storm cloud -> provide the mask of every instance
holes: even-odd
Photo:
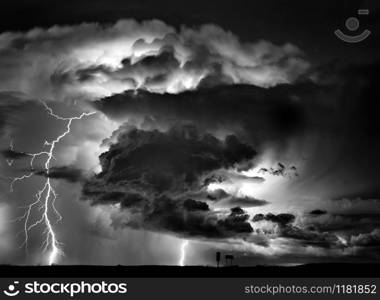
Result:
[[[159,94],[146,91],[126,92],[94,102],[93,106],[114,120],[123,121],[131,119],[148,128],[165,128],[177,122],[185,121],[196,124],[203,129],[220,135],[233,134],[250,142],[261,155],[270,152],[277,160],[274,165],[264,165],[258,175],[286,175],[286,177],[303,177],[295,181],[314,178],[315,189],[322,190],[319,186],[334,184],[334,192],[329,195],[334,198],[355,194],[376,198],[379,161],[376,156],[380,146],[375,113],[379,107],[377,99],[380,91],[374,79],[380,74],[379,62],[369,65],[342,65],[325,67],[318,75],[318,79],[314,81],[307,80],[265,88],[248,85],[226,85],[215,87],[205,87],[176,94]],[[325,154],[325,164],[320,163],[321,153]],[[367,183],[358,188],[359,182],[365,179]],[[344,184],[348,181],[350,185]]]
[[[301,87],[281,86],[269,89],[246,85],[225,85],[217,87],[204,88],[194,91],[189,91],[177,94],[161,94],[145,92],[128,92],[103,99],[94,103],[94,107],[113,119],[117,120],[138,119],[143,126],[147,117],[151,118],[151,127],[164,127],[177,122],[187,122],[195,124],[203,130],[219,133],[232,133],[249,141],[261,150],[269,145],[273,147],[279,147],[279,151],[284,151],[295,137],[301,137],[314,128],[314,122],[320,123],[321,119],[316,120],[307,103],[307,98],[303,101],[295,101],[294,97],[303,93]],[[320,110],[329,111],[330,107],[324,106]],[[316,88],[311,85],[311,89]]]
[[[100,156],[102,171],[84,185],[83,196],[98,205],[116,204],[120,205],[121,210],[128,209],[129,221],[123,221],[124,226],[154,230],[163,230],[178,234],[214,238],[227,237],[253,231],[248,222],[249,216],[242,210],[231,209],[231,213],[212,211],[206,202],[185,197],[190,193],[195,193],[203,190],[203,178],[214,171],[231,168],[237,164],[253,158],[256,154],[254,149],[231,135],[221,140],[210,134],[199,132],[195,127],[187,125],[179,125],[164,133],[157,130],[146,131],[133,128],[119,133],[116,143],[111,145],[108,151]]]

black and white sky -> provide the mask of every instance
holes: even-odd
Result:
[[[378,262],[380,258],[380,134],[378,129],[380,60],[379,49],[380,4],[376,1],[299,1],[271,0],[200,1],[148,0],[14,1],[4,0],[0,7],[0,263],[28,265],[55,263],[66,264],[135,265],[160,264],[213,265],[216,251],[233,254],[238,265],[275,264],[286,265],[315,262]],[[347,17],[358,17],[361,25],[355,34],[365,29],[371,30],[371,36],[357,44],[345,43],[334,35],[335,29],[344,28]],[[358,9],[369,9],[369,15],[358,16]]]

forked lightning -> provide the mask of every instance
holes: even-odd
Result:
[[[34,166],[35,159],[41,156],[47,158],[44,162],[44,170],[46,174],[46,179],[42,187],[35,196],[37,198],[32,203],[25,207],[26,209],[25,213],[16,220],[24,222],[24,241],[22,245],[28,252],[28,244],[29,232],[35,227],[39,225],[43,225],[43,238],[44,236],[43,249],[44,253],[49,252],[47,259],[47,263],[51,265],[57,262],[59,256],[64,254],[61,248],[61,244],[57,239],[56,233],[53,227],[53,222],[59,222],[63,218],[56,208],[55,202],[58,196],[51,182],[49,175],[51,161],[54,157],[55,146],[71,131],[71,125],[74,120],[80,120],[85,117],[95,114],[95,112],[83,113],[79,116],[75,117],[62,117],[55,114],[51,108],[44,102],[41,102],[49,115],[58,120],[66,122],[66,130],[55,139],[51,141],[45,141],[43,147],[47,147],[47,150],[36,153],[26,153],[24,154],[30,157],[30,164],[31,172],[18,177],[12,178],[12,181],[10,185],[10,190],[12,193],[15,183],[31,177],[35,175]],[[40,216],[38,220],[31,224],[31,215],[33,211],[37,211]],[[14,149],[13,140],[10,146],[12,152]]]

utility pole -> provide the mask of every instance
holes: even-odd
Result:
[[[221,253],[220,252],[216,252],[216,258],[217,266],[219,269],[219,265],[221,257]]]

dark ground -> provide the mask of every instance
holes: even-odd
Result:
[[[0,266],[0,277],[15,277],[19,278],[26,277],[79,277],[128,278],[161,277],[238,277],[242,278],[269,277],[341,277],[345,278],[352,277],[380,277],[380,264],[309,264],[289,267],[269,266],[240,267],[236,266],[215,268],[216,267],[198,266],[179,267],[177,266],[58,266],[14,266],[4,265]]]

